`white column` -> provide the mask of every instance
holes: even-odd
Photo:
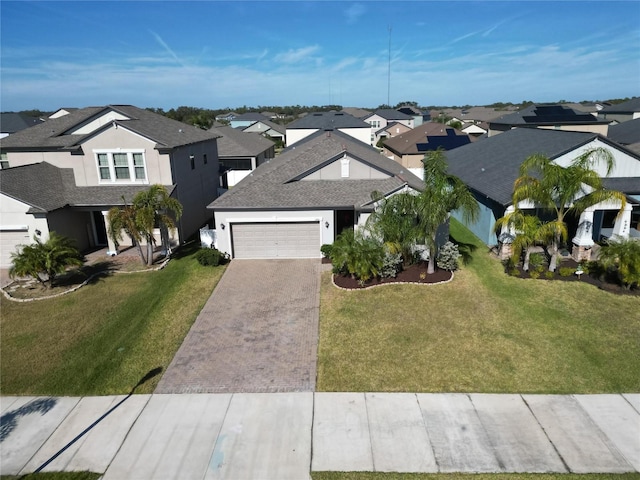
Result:
[[[573,238],[572,241],[574,245],[586,247],[592,247],[594,244],[593,237],[593,231],[594,209],[587,209],[581,213],[578,224],[578,228],[576,234]]]
[[[113,240],[109,234],[110,226],[107,215],[108,215],[108,211],[102,211],[103,218],[107,235],[107,240],[108,244],[107,255],[113,256],[118,254],[117,248]]]
[[[617,217],[614,225],[612,237],[616,237],[617,236],[625,239],[629,237],[631,221],[631,217],[632,205],[627,203],[622,213]]]

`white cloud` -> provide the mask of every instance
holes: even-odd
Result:
[[[320,47],[317,45],[310,46],[296,49],[291,49],[286,52],[277,54],[274,58],[275,61],[279,63],[290,64],[298,63],[307,60],[311,60],[313,55],[320,50]]]
[[[364,5],[360,3],[355,3],[345,10],[345,16],[348,24],[354,24],[366,13],[366,9]]]

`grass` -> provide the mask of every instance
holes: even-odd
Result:
[[[640,479],[640,473],[612,474],[515,474],[511,473],[499,474],[465,474],[461,473],[441,474],[421,474],[399,473],[347,472],[311,472],[311,478],[314,480],[636,480]]]
[[[329,272],[322,275],[317,390],[324,391],[488,392],[505,393],[599,393],[640,391],[640,297],[614,295],[579,282],[539,281],[514,278],[504,275],[502,266],[472,234],[453,220],[450,234],[473,252],[452,283],[431,286],[395,285],[364,291],[343,291],[332,287]]]
[[[196,246],[184,246],[162,271],[97,277],[95,281],[73,293],[57,298],[25,303],[14,303],[2,297],[0,301],[1,314],[0,358],[1,366],[0,389],[3,395],[100,395],[128,393],[148,372],[159,367],[166,369],[189,329],[224,271],[224,267],[202,267],[193,257]],[[136,390],[137,393],[151,393],[162,375],[158,375]]]

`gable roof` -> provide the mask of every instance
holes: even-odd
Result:
[[[541,154],[553,159],[565,154],[598,138],[603,138],[596,134],[590,133],[535,129],[513,129],[482,141],[463,146],[446,152],[449,172],[462,180],[472,189],[504,206],[511,204],[514,181],[518,178],[520,165],[526,158],[535,153]]]
[[[341,111],[350,115],[356,118],[363,118],[369,116],[372,112],[368,110],[356,107],[344,107]]]
[[[365,118],[371,117],[369,116],[377,115],[387,120],[412,120],[413,116],[407,114],[394,109],[378,109],[373,113]]]
[[[640,118],[632,120],[609,126],[607,137],[614,141],[623,145],[629,145],[637,143],[640,143]]]
[[[263,124],[271,129],[283,135],[286,133],[286,127],[280,124],[274,122],[270,120],[259,120],[246,127],[242,128],[244,130],[248,129],[259,123]]]
[[[468,135],[444,124],[432,122],[427,122],[404,133],[395,136],[384,141],[384,146],[396,153],[400,155],[417,154],[427,151],[436,149],[441,146],[448,150],[469,143],[470,139]]]
[[[243,114],[237,115],[235,116],[232,121],[259,121],[270,120],[270,117],[269,117],[257,112],[248,112]]]
[[[123,197],[129,203],[137,193],[148,189],[150,185],[122,185],[90,186],[82,187],[76,186],[72,168],[60,168],[46,162],[38,163],[0,170],[0,193],[4,194],[31,206],[29,213],[47,213],[68,206],[93,206],[108,207],[116,205],[123,205]],[[175,186],[165,186],[170,194]]]
[[[596,124],[606,124],[609,122],[599,120],[591,114],[575,110],[562,105],[531,105],[525,109],[490,120],[490,124],[495,124],[519,126],[553,125],[558,124],[573,125]]]
[[[348,128],[371,128],[369,124],[348,114],[341,112],[333,112],[317,112],[311,113],[287,125],[286,129],[317,129],[327,131]]]
[[[220,158],[229,157],[255,157],[268,150],[274,146],[274,142],[257,133],[253,133],[240,131],[229,126],[223,126],[221,127],[214,127],[209,130],[220,137],[217,141],[218,147],[218,155]]]
[[[317,132],[284,151],[280,156],[261,165],[233,188],[214,201],[209,207],[215,210],[304,209],[315,208],[359,208],[371,202],[371,192],[378,191],[384,193],[395,191],[406,184],[417,190],[423,189],[423,182],[399,164],[379,154],[377,150],[340,132]],[[381,179],[355,180],[298,180],[333,159],[338,158],[346,152],[351,157],[389,174],[389,178]]]
[[[173,120],[153,112],[129,105],[111,105],[103,107],[88,107],[73,111],[66,115],[52,119],[21,131],[0,140],[0,147],[4,150],[40,151],[45,150],[72,150],[79,149],[82,142],[87,138],[93,135],[102,128],[108,128],[114,124],[121,126],[150,139],[157,143],[156,148],[172,148],[215,139],[216,135],[202,129]],[[65,134],[81,125],[105,115],[111,111],[129,118],[125,120],[114,120],[88,134]]]

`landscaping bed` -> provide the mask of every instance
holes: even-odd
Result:
[[[333,281],[336,286],[346,289],[362,289],[382,285],[405,283],[426,284],[436,284],[450,281],[453,277],[453,273],[446,270],[438,269],[432,274],[427,274],[427,262],[420,262],[405,267],[394,277],[380,278],[380,277],[369,280],[365,282],[361,282],[352,276],[344,275],[333,275]]]

